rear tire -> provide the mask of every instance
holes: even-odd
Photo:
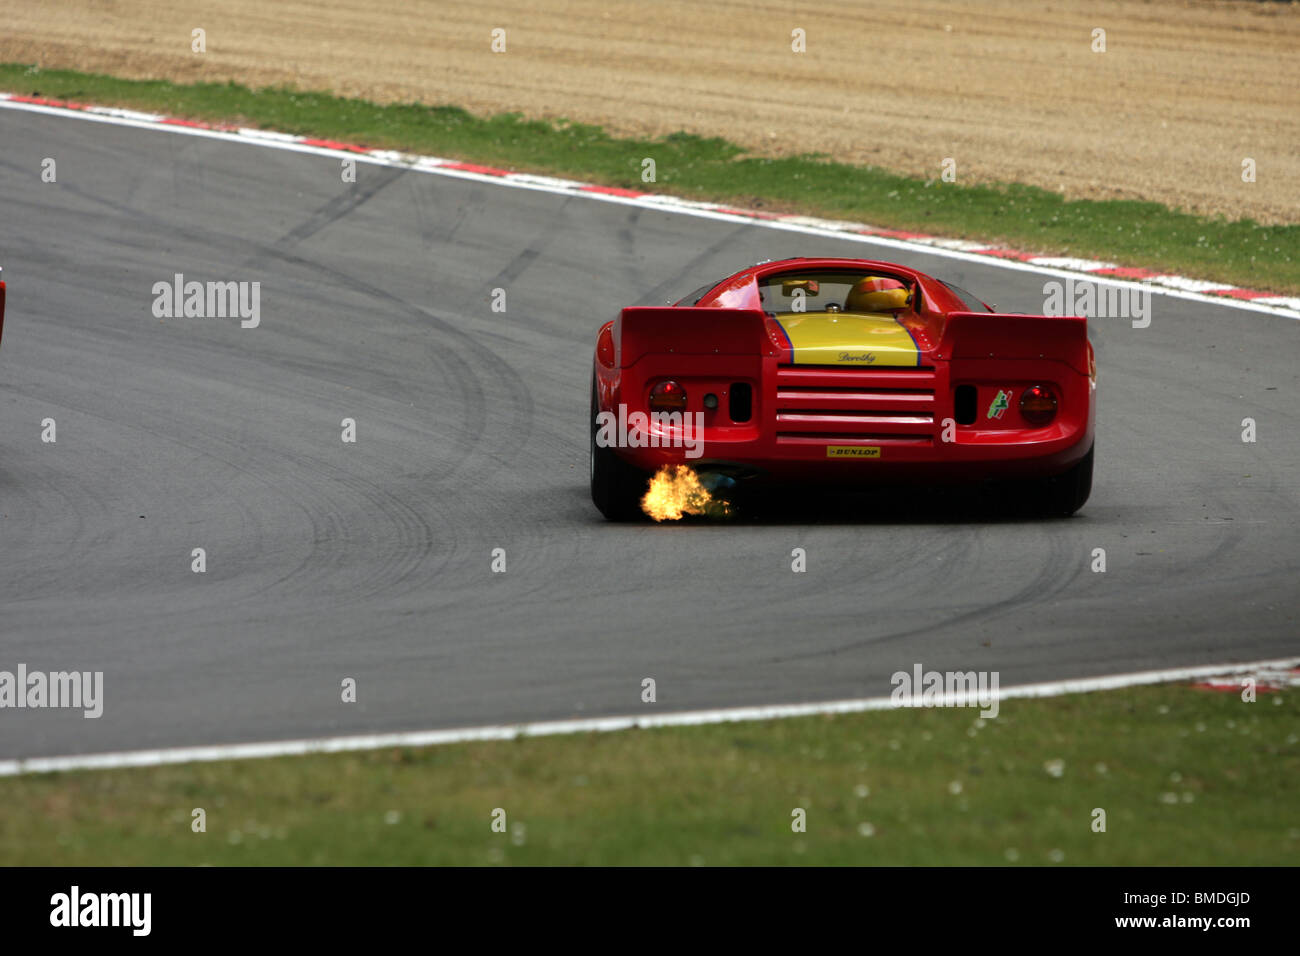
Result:
[[[591,402],[590,467],[590,484],[593,503],[606,519],[613,521],[630,521],[644,518],[640,503],[648,485],[647,475],[623,461],[613,448],[599,446],[597,442],[597,417],[599,410],[595,383],[593,379]]]
[[[1049,515],[1068,517],[1080,509],[1089,498],[1092,487],[1095,445],[1090,447],[1085,456],[1064,473],[1043,480],[1039,488],[1039,505],[1042,512]]]

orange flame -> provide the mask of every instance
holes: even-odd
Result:
[[[667,520],[680,520],[685,514],[709,516],[725,516],[730,514],[730,507],[725,500],[715,498],[702,485],[696,472],[687,465],[663,465],[651,480],[649,489],[641,501],[642,510],[656,522]]]

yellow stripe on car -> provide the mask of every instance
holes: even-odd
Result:
[[[863,314],[826,312],[781,314],[777,319],[791,344],[793,365],[836,365],[866,367],[917,367],[920,363],[920,352],[908,331],[890,314]]]

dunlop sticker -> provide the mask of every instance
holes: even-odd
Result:
[[[857,446],[831,445],[826,448],[826,458],[878,459],[881,455],[881,448],[877,446]]]

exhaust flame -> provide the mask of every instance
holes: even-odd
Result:
[[[717,517],[730,515],[730,505],[724,500],[715,498],[701,483],[696,472],[687,465],[664,465],[651,480],[649,489],[641,501],[642,511],[657,522],[667,520],[680,520],[685,514]]]

